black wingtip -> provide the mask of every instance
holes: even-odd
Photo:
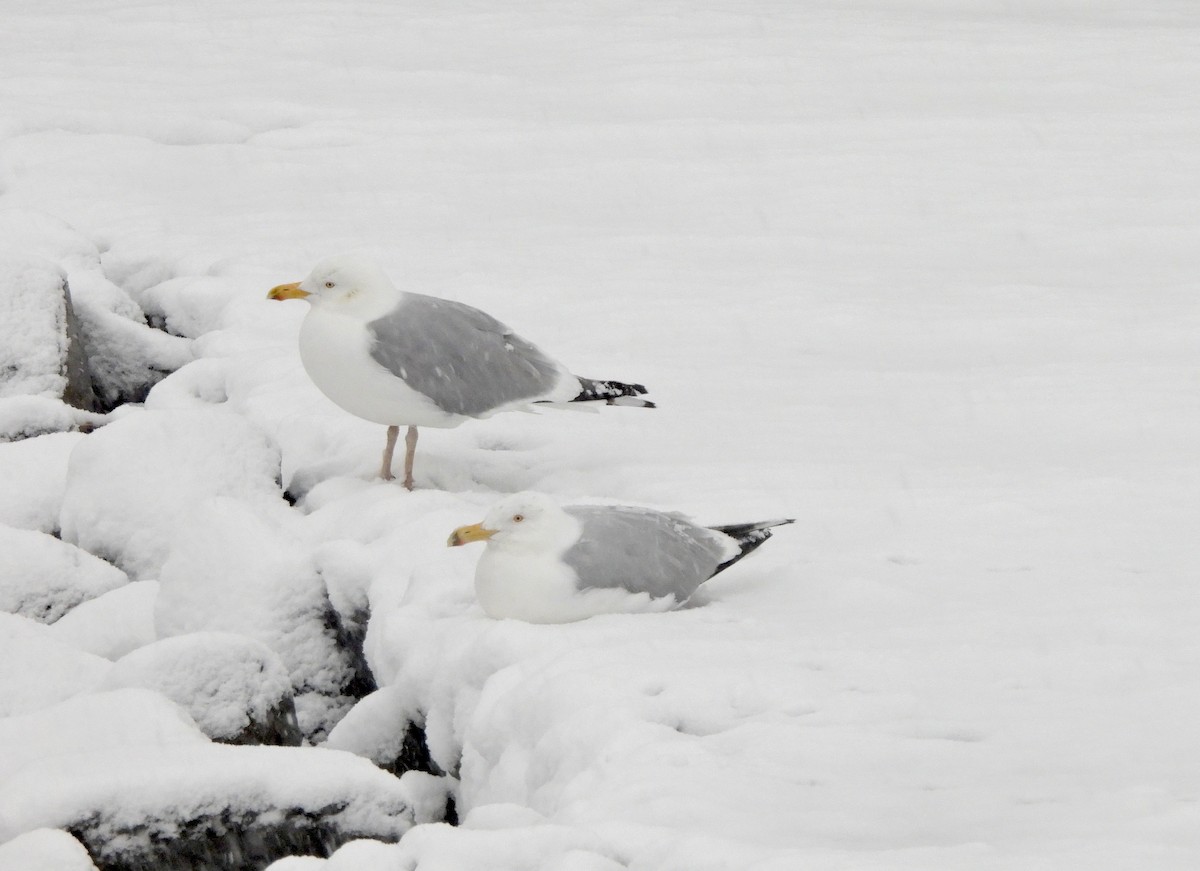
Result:
[[[579,377],[581,392],[570,401],[575,402],[585,402],[602,401],[610,405],[622,405],[638,407],[656,407],[652,402],[635,398],[647,394],[647,388],[639,384],[629,384],[622,382],[591,379]]]
[[[795,518],[784,518],[756,522],[713,527],[709,527],[734,539],[738,546],[739,552],[728,560],[718,566],[715,573],[722,571],[751,553],[772,536],[771,530],[776,527],[794,523]]]

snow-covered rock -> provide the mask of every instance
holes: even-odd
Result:
[[[96,867],[82,844],[67,832],[61,830],[44,828],[30,831],[0,845],[0,871],[96,871]]]
[[[296,720],[288,672],[277,654],[263,644],[245,636],[223,632],[199,632],[167,638],[130,652],[115,663],[101,686],[108,687],[142,687],[157,691],[183,707],[208,737],[228,743],[298,745],[302,740]]]
[[[0,564],[0,611],[17,614],[49,624],[53,623],[79,604],[128,583],[128,577],[119,569],[72,545],[40,531],[20,529],[0,525],[0,551],[4,556]]]
[[[157,639],[154,623],[154,604],[159,586],[158,581],[134,581],[84,602],[70,611],[50,627],[52,636],[80,650],[112,661]]]
[[[158,326],[175,335],[195,338],[221,326],[223,309],[236,295],[236,288],[228,281],[210,276],[184,276],[169,279],[134,294],[152,325]]]
[[[75,271],[68,276],[99,407],[104,411],[125,403],[142,401],[156,382],[193,359],[190,341],[149,327],[141,310],[129,296],[99,272]]]
[[[150,410],[132,413],[94,433],[78,445],[71,455],[60,518],[63,538],[124,568],[134,579],[154,578],[168,555],[172,534],[191,523],[198,505],[209,497],[220,495],[247,500],[256,505],[283,504],[276,481],[280,462],[276,448],[245,419],[219,406],[167,413]]]
[[[334,609],[310,551],[300,535],[299,518],[281,502],[269,507],[224,498],[208,500],[191,513],[187,526],[179,530],[160,576],[161,586],[155,609],[157,630],[161,637],[213,630],[241,633],[263,642],[280,656],[289,673],[301,728],[309,739],[320,739],[356,700],[376,687],[359,650],[355,650],[353,634],[344,630],[338,612]]]
[[[6,483],[0,490],[0,522],[13,527],[38,530],[51,533],[58,532],[59,516],[66,482],[68,458],[75,445],[85,436],[81,433],[65,432],[45,435],[9,443],[0,439],[0,479]]]
[[[33,395],[29,396],[17,396],[0,399],[0,442],[11,442],[30,439],[49,434],[70,431],[87,432],[107,421],[107,416],[74,407],[59,399],[50,396]]]
[[[348,751],[369,759],[380,767],[398,775],[410,770],[431,772],[435,770],[423,735],[423,717],[407,694],[396,687],[383,687],[360,700],[333,729],[322,746]]]
[[[39,396],[63,401],[78,408],[91,410],[95,405],[90,369],[64,274],[53,262],[27,256],[18,258],[0,252],[0,399],[22,396]],[[10,251],[9,241],[0,237],[1,252]],[[12,429],[11,424],[0,429]]]
[[[21,616],[0,613],[0,718],[34,711],[97,687],[111,666],[108,661],[76,649],[55,638],[50,627]]]
[[[396,842],[414,823],[407,791],[400,781],[353,754],[312,748],[250,747],[199,742],[166,745],[150,742],[108,748],[106,752],[38,756],[9,777],[0,791],[0,841],[39,828],[63,828],[80,838],[101,865],[129,868],[188,867],[260,867],[287,854],[327,855],[346,841],[362,838]]]
[[[57,217],[29,209],[2,209],[0,217],[0,339],[0,398],[12,392],[52,395],[82,409],[109,410],[123,403],[141,401],[153,384],[191,359],[190,341],[151,328],[139,304],[105,275],[98,246],[81,233]]]

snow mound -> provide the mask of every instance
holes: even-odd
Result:
[[[66,481],[68,457],[77,443],[85,436],[81,433],[55,433],[6,444],[0,437],[0,479],[6,483],[0,490],[0,522],[13,527],[51,532],[58,531],[59,517]]]
[[[156,640],[153,611],[159,585],[157,581],[136,581],[124,585],[79,605],[49,627],[54,637],[82,651],[113,660]]]
[[[312,556],[301,536],[300,519],[281,502],[256,508],[229,498],[211,499],[191,513],[187,526],[180,530],[161,573],[161,587],[155,610],[157,631],[161,637],[211,630],[239,633],[258,640],[276,652],[288,670],[302,732],[312,740],[322,737],[356,700],[375,686],[332,604]]]
[[[159,326],[173,334],[195,338],[222,326],[222,315],[225,308],[237,295],[236,288],[228,281],[209,276],[183,276],[169,279],[135,294],[152,325]]]
[[[458,828],[440,824],[428,824],[415,826],[398,845],[362,841],[346,844],[321,864],[288,864],[282,861],[271,867],[270,871],[358,871],[365,869],[419,868],[434,871],[492,871],[499,868],[526,871],[549,869],[556,871],[619,871],[632,866],[622,852],[606,845],[602,837],[584,826],[577,827],[554,824],[533,811],[514,805],[493,805],[477,809]],[[697,863],[694,868],[733,867]]]
[[[0,871],[97,871],[83,844],[66,832],[53,829],[35,829],[0,845]]]
[[[100,253],[96,245],[64,221],[43,211],[24,208],[0,208],[0,235],[6,251],[18,252],[58,264],[65,270],[94,270],[100,267]]]
[[[105,687],[142,687],[158,691],[188,711],[204,733],[213,739],[241,743],[260,743],[277,731],[279,721],[287,719],[284,710],[291,715],[287,735],[274,735],[276,743],[299,744],[300,736],[295,720],[288,672],[277,655],[265,645],[245,636],[221,632],[200,632],[163,639],[129,653],[116,662],[103,683]]]
[[[18,529],[0,525],[0,553],[5,554],[0,566],[0,611],[17,614],[49,624],[53,623],[79,604],[128,583],[128,577],[119,569],[70,544],[39,531]]]
[[[167,412],[142,411],[131,414],[103,428],[78,444],[71,456],[60,518],[63,538],[124,568],[134,579],[155,577],[170,551],[170,539],[178,528],[189,524],[198,504],[209,497],[223,495],[244,499],[259,505],[282,504],[276,480],[279,466],[278,451],[247,420],[221,407],[210,407]]]
[[[55,756],[70,757],[88,753],[104,754],[120,748],[146,744],[157,747],[202,743],[208,741],[182,709],[158,693],[137,687],[84,694],[26,714],[0,719],[0,784],[37,759]]]
[[[20,616],[0,613],[0,718],[34,711],[96,687],[112,665],[105,660],[78,650],[56,639],[49,627]]]

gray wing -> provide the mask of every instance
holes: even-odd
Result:
[[[579,588],[622,588],[636,593],[645,592],[656,598],[673,594],[679,603],[689,598],[702,583],[714,574],[726,553],[718,537],[708,530],[675,516],[645,509],[597,506],[571,506],[564,509],[582,524],[581,538],[561,557],[577,574]]]
[[[373,340],[370,352],[373,359],[414,389],[431,398],[443,411],[468,416],[479,416],[511,402],[542,397],[557,384],[561,368],[536,347],[487,314],[461,303],[418,294],[408,294],[394,311],[366,325]]]

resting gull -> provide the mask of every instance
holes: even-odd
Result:
[[[413,462],[419,426],[450,428],[472,418],[485,418],[501,411],[529,409],[540,404],[585,402],[654,407],[652,402],[638,398],[647,391],[640,385],[579,377],[488,314],[461,303],[397,289],[378,266],[350,255],[323,259],[303,281],[274,287],[267,296],[275,300],[306,298],[312,305],[301,326],[299,341],[302,362],[311,379],[333,402],[356,416],[389,426],[380,476],[391,481],[392,458],[401,425],[407,425],[404,487],[413,489]]]
[[[771,536],[771,528],[794,522],[789,518],[715,527],[702,527],[680,516],[637,507],[576,505],[561,507],[545,494],[526,492],[506,497],[492,508],[481,523],[457,528],[447,542],[451,547],[484,540],[487,546],[476,567],[475,592],[484,611],[494,619],[511,618],[537,623],[566,623],[603,613],[666,610],[687,601],[705,581],[751,552]]]

